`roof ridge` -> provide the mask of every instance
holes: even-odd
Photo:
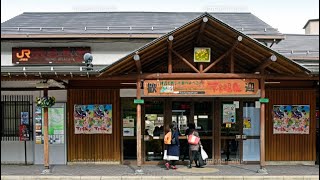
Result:
[[[154,11],[107,11],[103,12],[97,11],[82,11],[80,12],[23,12],[23,14],[55,14],[66,13],[70,14],[83,13],[173,13],[177,14],[188,13],[194,13],[194,14],[198,13],[202,14],[207,13],[212,14],[210,13],[219,14],[253,14],[250,12],[208,12],[204,11],[194,12],[173,12],[167,11],[169,12],[163,11],[158,11],[160,12]]]

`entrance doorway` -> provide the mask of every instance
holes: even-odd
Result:
[[[247,101],[243,100],[238,101],[222,101],[221,106],[221,132],[220,136],[221,144],[220,148],[221,154],[221,164],[226,164],[256,163],[260,162],[260,110],[259,104],[252,100]]]

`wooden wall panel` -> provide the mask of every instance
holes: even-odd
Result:
[[[121,145],[120,147],[121,139],[120,102],[120,97],[119,90],[97,89],[68,89],[68,96],[67,135],[67,158],[68,162],[83,162],[116,161],[120,161],[121,153]],[[112,126],[112,134],[74,134],[74,119],[73,114],[74,108],[74,104],[112,104],[112,115],[113,119]]]
[[[266,161],[316,161],[316,119],[315,115],[316,105],[316,90],[300,89],[266,89],[266,97],[269,98],[269,103],[267,103],[266,108]],[[309,134],[279,134],[273,135],[273,117],[272,115],[273,105],[303,105],[305,104],[310,105],[310,129]]]

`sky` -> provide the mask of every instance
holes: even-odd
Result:
[[[274,28],[278,29],[281,33],[288,34],[304,34],[304,30],[303,28],[309,19],[319,19],[319,0],[114,0],[110,1],[106,0],[1,0],[1,23],[24,12],[104,12],[117,11],[115,12],[128,11],[181,12],[250,12]]]

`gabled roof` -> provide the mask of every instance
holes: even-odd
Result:
[[[319,73],[319,35],[313,35],[293,34],[285,34],[285,39],[281,41],[277,44],[272,45],[272,49],[293,60],[303,66],[307,68],[313,73]]]
[[[311,22],[317,22],[318,21],[319,23],[319,19],[309,19],[305,25],[304,25],[303,29],[305,29],[307,25]]]
[[[167,72],[167,67],[168,38],[171,34],[174,38],[172,48],[177,52],[184,55],[193,55],[193,50],[197,38],[201,40],[205,46],[209,46],[214,52],[211,59],[215,60],[224,54],[234,46],[235,69],[243,73],[251,73],[273,55],[277,55],[277,61],[266,67],[267,73],[274,74],[287,74],[292,75],[309,73],[310,71],[291,60],[278,53],[230,26],[207,13],[204,13],[195,19],[157,39],[134,51],[101,71],[102,75],[99,76],[118,75],[136,73],[136,66],[133,57],[135,54],[139,54],[141,61],[142,72],[150,72],[150,71],[162,73]],[[203,23],[203,18],[208,17],[208,21],[206,24],[202,33],[199,32]],[[236,46],[235,45],[239,36],[243,36],[243,40]],[[223,70],[213,68],[210,72],[214,72],[223,73]],[[181,71],[189,72],[191,68],[187,68]],[[181,70],[174,70],[175,73]],[[222,64],[223,69],[226,64]]]
[[[203,13],[197,12],[58,12],[52,13],[42,12],[26,12],[15,17],[5,22],[1,23],[1,35],[7,35],[11,34],[21,35],[30,34],[28,35],[39,34],[112,34],[165,34],[201,15]],[[242,32],[249,35],[282,35],[278,30],[272,27],[251,13],[231,13],[209,13],[214,17]]]

